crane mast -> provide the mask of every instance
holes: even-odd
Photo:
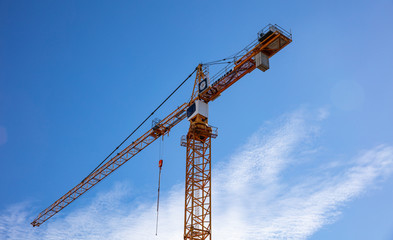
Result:
[[[189,131],[186,137],[182,137],[181,145],[186,147],[186,166],[185,189],[184,231],[184,240],[199,239],[206,239],[211,238],[211,139],[217,137],[217,133],[216,128],[212,127],[208,124],[208,104],[202,100],[197,99],[187,108],[187,117],[190,123]],[[203,71],[202,63],[197,68],[196,78],[192,96],[196,96],[196,93],[204,90],[207,86],[207,70]]]
[[[187,135],[182,137],[180,144],[186,148],[185,206],[184,215],[184,240],[211,240],[212,213],[211,202],[211,139],[217,137],[217,128],[208,125],[208,103],[216,99],[223,92],[248,73],[257,68],[263,71],[269,70],[269,59],[292,41],[292,35],[277,25],[269,24],[258,33],[258,37],[245,48],[231,57],[232,61],[224,68],[211,78],[205,64],[199,64],[194,71],[196,76],[190,101],[182,104],[162,120],[155,123],[153,127],[89,175],[81,182],[44,210],[33,220],[32,225],[36,228],[52,217],[132,158],[160,137],[169,133],[172,128],[187,117],[190,124]]]
[[[185,192],[185,206],[184,229],[184,240],[201,239],[211,239],[211,140],[214,135],[212,135],[212,127],[209,126],[206,118],[201,115],[197,115],[190,123],[190,125],[186,140],[186,169]]]

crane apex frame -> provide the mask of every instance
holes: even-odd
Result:
[[[138,138],[90,174],[81,182],[44,210],[32,221],[32,226],[37,227],[52,217],[140,152],[161,136],[168,134],[173,127],[186,118],[191,123],[187,135],[181,138],[181,146],[186,147],[185,207],[184,214],[184,240],[200,240],[211,239],[211,139],[217,137],[217,128],[208,125],[208,103],[216,99],[223,92],[248,73],[257,68],[264,72],[270,68],[269,59],[278,52],[292,42],[292,34],[277,25],[269,24],[257,34],[257,38],[243,49],[229,58],[204,64],[199,64],[195,70],[196,76],[190,101],[184,103],[163,119],[155,121],[151,129]],[[208,66],[219,63],[228,63],[225,67],[220,70],[213,76],[209,77]],[[222,62],[230,58],[231,62]]]

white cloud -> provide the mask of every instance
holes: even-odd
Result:
[[[262,128],[249,139],[248,143],[243,146],[229,159],[214,166],[213,175],[213,239],[306,239],[325,225],[334,221],[341,212],[342,206],[362,194],[368,189],[391,174],[393,169],[393,147],[381,145],[362,152],[357,156],[343,164],[335,159],[329,162],[321,163],[316,160],[317,147],[312,144],[319,129],[318,122],[329,115],[324,109],[312,113],[302,110],[280,118],[275,126],[271,124]],[[104,239],[136,239],[140,240],[149,239],[182,239],[184,194],[183,185],[174,186],[170,193],[166,193],[160,205],[160,214],[159,235],[155,237],[155,200],[143,202],[127,202],[130,192],[126,184],[116,184],[112,191],[105,193],[99,193],[89,206],[79,208],[70,213],[61,215],[34,229],[28,225],[33,216],[27,204],[14,205],[0,214],[0,239],[46,239],[50,240],[71,239],[97,240]],[[304,155],[308,156],[308,161],[303,160]],[[301,169],[311,169],[306,172]]]

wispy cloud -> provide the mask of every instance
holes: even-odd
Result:
[[[306,239],[323,226],[336,220],[344,205],[360,195],[386,177],[390,176],[393,170],[393,147],[383,145],[359,152],[357,156],[342,162],[335,159],[322,163],[316,159],[319,149],[314,140],[319,131],[319,122],[328,116],[328,111],[323,109],[313,112],[302,110],[283,116],[274,123],[267,123],[258,131],[226,161],[215,164],[213,172],[213,234],[215,239]],[[26,203],[13,206],[0,213],[0,239],[46,239],[50,240],[71,239],[115,239],[139,239],[182,239],[184,194],[183,185],[174,186],[170,193],[166,193],[161,204],[159,236],[155,237],[155,200],[131,203],[126,201],[131,191],[126,184],[116,184],[112,191],[100,194],[87,207],[81,207],[66,215],[59,216],[38,228],[29,227],[29,223],[33,216]]]

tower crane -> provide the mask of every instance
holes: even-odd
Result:
[[[128,146],[107,161],[100,167],[91,172],[86,178],[43,211],[31,222],[32,226],[37,227],[52,217],[136,155],[160,137],[169,133],[173,127],[186,118],[190,123],[187,135],[181,138],[181,145],[186,147],[185,201],[184,216],[184,240],[200,240],[211,239],[212,214],[211,203],[211,139],[217,137],[217,128],[210,126],[208,122],[208,104],[217,98],[223,92],[247,74],[257,68],[264,72],[269,69],[269,59],[292,41],[292,34],[277,25],[269,24],[258,33],[256,39],[239,52],[228,58],[205,64],[199,64],[194,71],[196,75],[190,101],[184,103],[163,119],[155,122],[152,128],[135,140]],[[217,63],[226,63],[227,65],[212,77],[209,76],[208,65]]]

